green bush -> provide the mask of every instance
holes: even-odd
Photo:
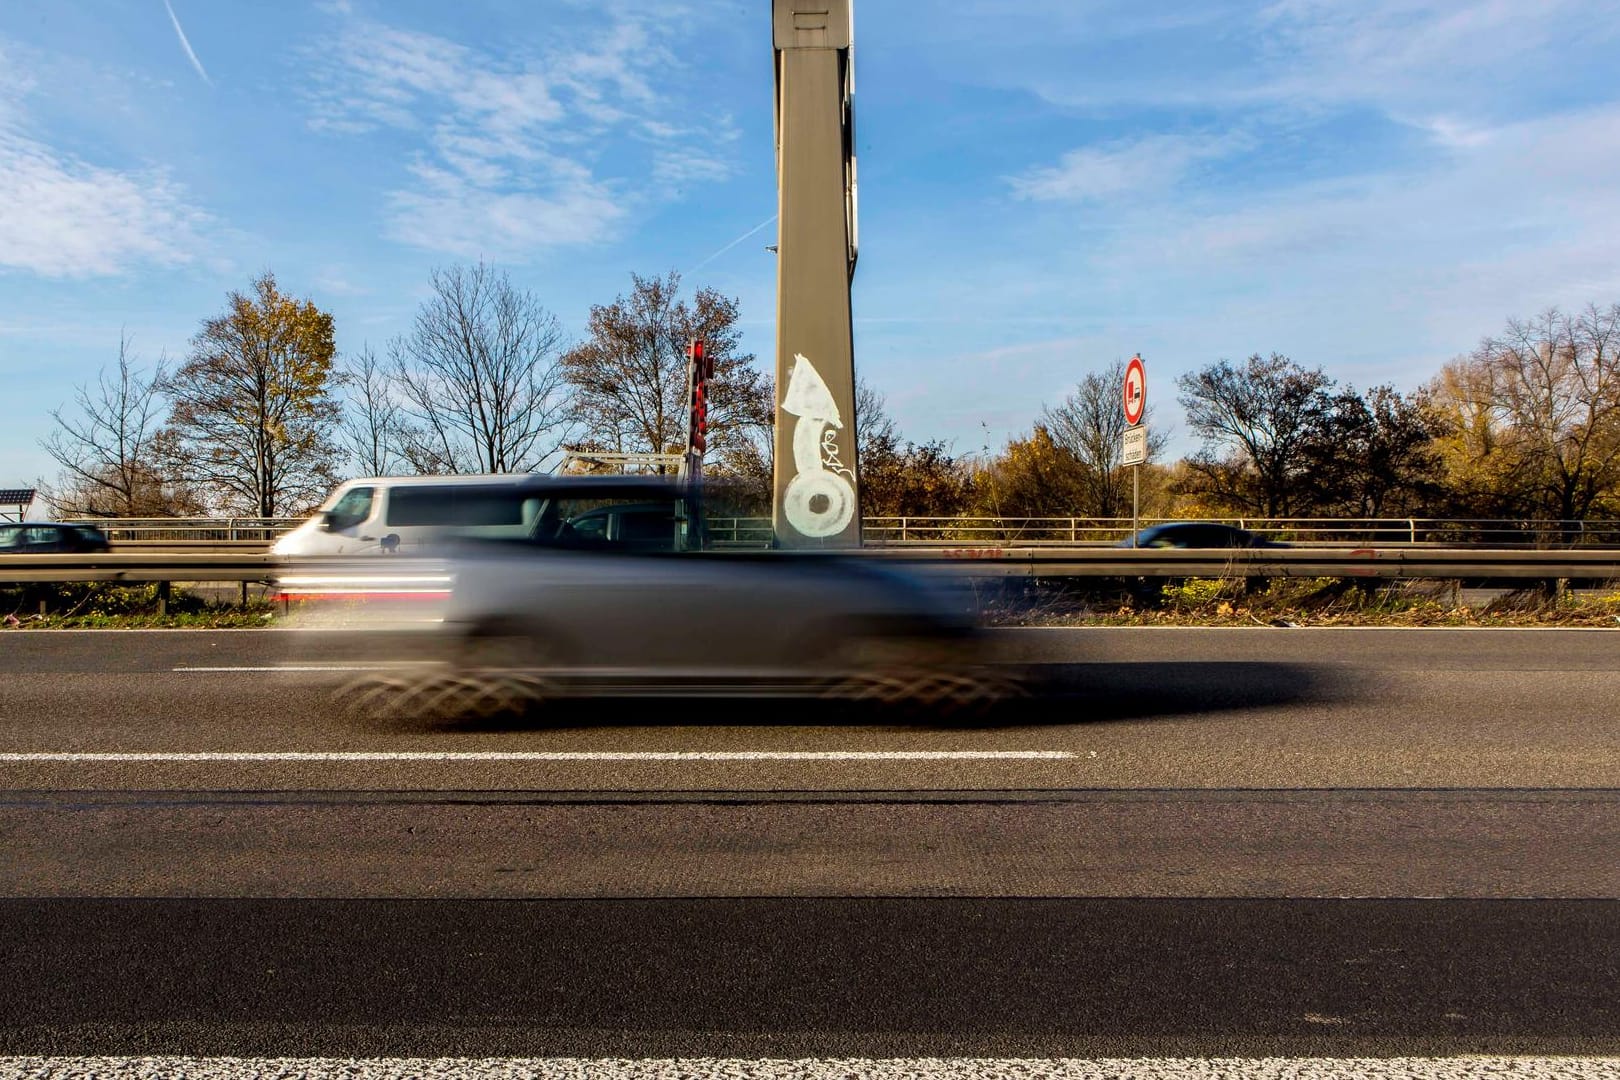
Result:
[[[0,616],[10,614],[19,619],[39,617],[42,609],[48,619],[96,620],[159,616],[158,583],[127,585],[104,583],[41,583],[0,586]],[[265,601],[251,602],[246,610],[234,602],[217,603],[183,588],[171,587],[165,611],[168,617],[215,616],[228,612],[250,612],[255,614],[270,611]]]
[[[1211,607],[1233,595],[1233,589],[1222,579],[1195,579],[1164,585],[1160,593],[1164,605],[1178,611],[1196,611]]]

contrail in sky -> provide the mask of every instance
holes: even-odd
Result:
[[[777,220],[778,215],[772,215],[771,217],[730,242],[701,261],[687,271],[689,273],[699,270],[743,241],[754,235]]]
[[[164,0],[165,6],[181,45],[195,70],[205,83],[212,87],[212,82],[193,49],[183,29],[169,0]]]

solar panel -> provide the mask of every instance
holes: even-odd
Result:
[[[36,489],[0,489],[0,505],[25,505],[32,501],[36,493]]]

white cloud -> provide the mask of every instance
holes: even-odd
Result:
[[[1620,8],[1577,0],[1480,0],[1463,6],[1449,0],[1363,0],[1349,5],[1330,0],[1276,0],[1257,19],[1263,55],[1255,69],[1271,73],[1250,88],[1251,103],[1276,108],[1322,107],[1342,109],[1368,107],[1427,134],[1441,150],[1478,146],[1491,126],[1540,115],[1585,80],[1607,81],[1613,46],[1620,38]]]
[[[1435,116],[1466,126],[1512,122],[1568,100],[1571,86],[1610,82],[1614,47],[1620,40],[1620,6],[1580,0],[1353,0],[1165,1],[1145,7],[1132,0],[997,0],[980,18],[955,20],[963,28],[947,42],[958,78],[1020,88],[1062,108],[1260,111],[1279,116],[1366,108],[1429,131]]]
[[[464,258],[518,258],[544,248],[593,243],[611,235],[625,212],[604,190],[589,184],[561,185],[554,194],[544,195],[521,191],[495,191],[467,182],[448,172],[429,177],[424,188],[394,192],[387,198],[390,211],[389,236],[403,243]]]
[[[1276,349],[1361,386],[1385,380],[1412,387],[1510,316],[1526,316],[1553,304],[1568,308],[1620,298],[1620,235],[1606,226],[1620,217],[1620,104],[1493,128],[1458,144],[1445,157],[1397,172],[1326,180],[1257,195],[1251,191],[1206,195],[1195,202],[1169,196],[1115,212],[1118,227],[1070,250],[1044,252],[1037,294],[1018,299],[1064,310],[1076,294],[1090,290],[1090,304],[1074,315],[1077,326],[1095,318],[1110,326],[1119,341],[1136,342],[1176,366],[1192,367],[1216,358]],[[1027,249],[1008,258],[1014,262],[1035,259]]]
[[[90,162],[52,147],[29,132],[21,99],[31,84],[9,64],[11,57],[0,55],[0,95],[0,269],[27,271],[49,277],[83,277],[121,274],[140,264],[178,265],[190,262],[199,245],[197,231],[206,217],[191,205],[184,189],[161,170],[122,170]]]
[[[1605,107],[1506,126],[1455,140],[1455,152],[1443,162],[1424,169],[1300,187],[1264,202],[1173,225],[1174,250],[1212,257],[1264,262],[1287,250],[1332,260],[1357,251],[1385,248],[1390,265],[1447,265],[1458,257],[1496,255],[1506,267],[1528,252],[1587,239],[1591,226],[1620,216],[1620,191],[1612,182],[1620,167],[1620,107]],[[1607,242],[1620,266],[1620,236]]]
[[[1219,135],[1157,135],[1111,142],[1102,146],[1082,148],[1064,154],[1057,166],[1036,168],[1008,180],[1016,194],[1024,198],[1045,201],[1098,201],[1147,192],[1156,194],[1175,185],[1196,163],[1222,158],[1247,147],[1250,140],[1239,134]]]
[[[613,236],[637,201],[669,195],[684,181],[722,179],[731,169],[723,159],[683,160],[674,152],[696,122],[709,122],[709,145],[736,137],[728,119],[684,116],[681,101],[655,87],[654,75],[681,67],[647,21],[668,16],[611,8],[608,23],[585,40],[553,22],[549,52],[532,54],[481,50],[433,35],[332,12],[343,18],[335,40],[309,51],[311,126],[331,133],[354,135],[387,130],[417,142],[404,167],[405,185],[385,193],[386,234],[406,244],[458,255],[480,253],[520,260],[554,247],[596,242]],[[604,165],[610,155],[625,156],[627,146],[645,148],[645,161]]]

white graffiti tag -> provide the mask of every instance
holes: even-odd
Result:
[[[837,405],[822,376],[805,356],[796,353],[781,409],[796,416],[792,445],[796,474],[784,489],[783,514],[793,527],[807,537],[822,538],[836,535],[844,530],[853,518],[856,502],[852,471],[844,465],[837,452],[836,429],[844,427]]]

